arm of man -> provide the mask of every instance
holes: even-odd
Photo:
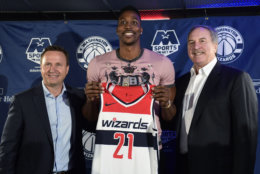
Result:
[[[172,120],[176,113],[176,108],[173,102],[176,92],[176,88],[174,84],[175,82],[175,72],[174,68],[173,63],[169,58],[165,57],[160,61],[159,69],[158,71],[160,75],[160,81],[159,85],[153,88],[153,95],[154,99],[158,101],[161,109],[161,118],[166,121]]]
[[[22,115],[21,106],[19,103],[19,101],[15,98],[13,102],[11,103],[10,108],[8,114],[7,120],[6,120],[2,135],[0,147],[0,173],[4,173],[13,174],[16,172],[16,162],[18,154],[18,153],[23,131]]]
[[[257,99],[254,87],[251,79],[247,73],[243,73],[239,75],[234,84],[233,90],[231,96],[231,101],[232,125],[233,131],[232,129],[233,140],[232,145],[233,143],[233,169],[232,174],[254,174],[254,168],[256,155],[257,141],[257,129],[258,123],[257,119],[258,115],[257,112],[258,108]]]
[[[104,90],[101,85],[100,81],[99,70],[99,66],[97,66],[96,58],[92,59],[88,67],[87,74],[87,79],[88,83],[85,85],[85,89],[86,101],[83,107],[82,108],[82,113],[83,115],[88,121],[93,122],[97,121],[99,112],[100,99],[100,95]]]
[[[153,98],[158,101],[161,108],[161,117],[165,120],[167,121],[172,120],[176,113],[176,108],[174,104],[173,103],[174,97],[175,99],[176,92],[176,88],[175,86],[171,87],[163,86],[157,86],[153,88]]]

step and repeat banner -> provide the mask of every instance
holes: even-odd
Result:
[[[108,52],[119,47],[118,38],[116,34],[117,20],[109,20],[103,21],[99,20],[97,21],[4,21],[0,22],[0,135],[7,115],[9,105],[13,98],[14,94],[25,90],[41,82],[40,67],[40,56],[45,47],[49,45],[59,45],[65,48],[69,52],[70,60],[70,71],[65,82],[74,87],[83,88],[86,82],[86,72],[89,62],[94,56]],[[242,16],[238,17],[221,17],[197,18],[179,19],[156,21],[143,21],[142,24],[144,31],[141,37],[141,46],[162,54],[170,58],[175,67],[177,78],[190,70],[192,64],[187,55],[187,36],[191,26],[204,24],[212,26],[218,31],[219,46],[217,54],[218,60],[222,63],[248,72],[251,75],[259,100],[260,96],[260,43],[260,16]],[[163,148],[161,152],[162,166],[163,174],[172,173],[174,160],[175,140],[175,132],[168,130],[164,130],[162,137]],[[90,171],[92,157],[95,138],[95,134],[90,132],[83,131],[83,136],[84,151],[86,159],[86,164]],[[259,138],[256,166],[255,174],[260,174],[260,135]]]

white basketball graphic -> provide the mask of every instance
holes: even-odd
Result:
[[[220,26],[216,28],[215,29],[218,34],[218,43],[217,58],[221,63],[225,64],[230,63],[235,61],[239,58],[243,51],[244,47],[244,43],[242,35],[234,28],[229,26]]]
[[[94,153],[95,137],[95,133],[85,131],[84,129],[82,132],[83,135],[82,139],[84,154],[85,158],[89,160],[92,160]]]
[[[218,47],[217,54],[222,56],[226,56],[232,54],[236,48],[236,42],[235,38],[231,35],[227,33],[223,33],[222,35],[218,36]]]
[[[99,55],[101,55],[105,53],[106,53],[106,48],[102,45],[98,43],[94,43],[96,44],[89,44],[88,48],[87,46],[84,52],[84,57],[88,63],[95,57]]]
[[[99,55],[112,51],[112,47],[108,41],[104,38],[99,36],[92,36],[87,38],[78,46],[76,54],[79,65],[85,70],[88,68],[88,65],[93,58]]]

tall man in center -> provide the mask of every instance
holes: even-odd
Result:
[[[154,141],[154,135],[161,135],[159,116],[165,120],[170,120],[176,111],[172,102],[175,95],[175,86],[174,88],[175,74],[173,64],[169,59],[164,56],[142,48],[140,44],[140,36],[143,32],[139,11],[133,7],[127,6],[120,11],[118,20],[117,33],[120,43],[120,48],[100,56],[95,57],[90,63],[88,67],[87,76],[88,83],[86,85],[85,92],[88,100],[83,108],[83,113],[89,121],[97,121],[97,126],[96,145],[92,168],[92,174],[144,174],[158,174],[158,155],[145,155],[145,151],[148,153],[153,150],[158,151],[158,147],[157,140]],[[149,114],[153,117],[145,116],[147,108],[152,108]],[[104,114],[104,108],[114,108]],[[107,99],[104,94],[110,92]],[[100,134],[100,129],[105,129]],[[145,118],[153,118],[149,121]],[[156,102],[149,101],[151,98]],[[107,103],[105,102],[111,97]]]

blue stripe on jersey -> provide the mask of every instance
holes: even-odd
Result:
[[[135,132],[117,131],[99,130],[97,130],[96,133],[96,138],[95,142],[96,144],[113,145],[117,145],[119,141],[118,139],[114,139],[114,134],[120,132],[120,133],[124,133],[126,135],[129,133],[133,134],[134,136],[134,142],[133,146],[144,147],[153,147],[154,149],[158,149],[157,146],[157,137],[152,135],[152,133],[143,132],[145,133]],[[125,141],[124,146],[128,146],[128,140],[129,139],[125,138]],[[126,137],[128,136],[124,136]]]

